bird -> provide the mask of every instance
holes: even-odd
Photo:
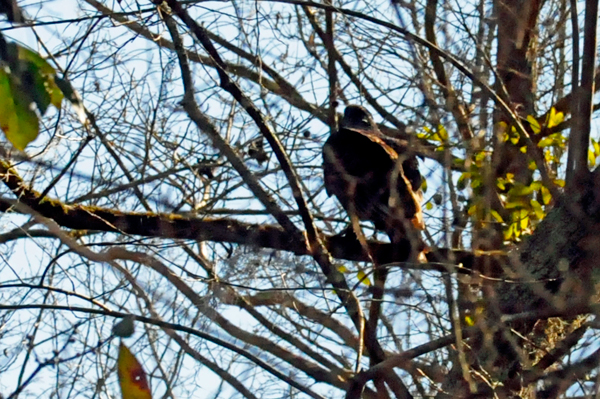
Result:
[[[336,197],[350,217],[363,221],[371,221],[377,230],[384,231],[390,239],[395,257],[401,252],[407,261],[422,261],[424,247],[420,232],[424,227],[421,204],[423,197],[421,186],[423,180],[419,170],[417,157],[396,139],[382,134],[374,121],[373,117],[364,107],[357,105],[348,105],[345,109],[338,130],[332,132],[322,147],[324,184],[327,195]],[[378,320],[381,300],[387,275],[387,268],[374,265],[374,273],[373,300],[369,318]]]
[[[393,242],[398,241],[407,220],[417,231],[424,228],[421,204],[423,199],[421,185],[423,180],[418,168],[418,160],[414,154],[410,154],[407,148],[398,141],[381,133],[370,114],[363,106],[349,104],[346,108],[338,130],[332,133],[323,146],[323,167],[325,188],[328,196],[335,195],[348,214],[354,214],[360,220],[373,222],[376,229],[385,231]],[[397,168],[397,162],[401,162],[401,167]]]

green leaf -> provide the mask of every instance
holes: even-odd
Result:
[[[36,65],[32,63],[27,63],[24,70],[21,72],[20,87],[22,93],[26,93],[29,98],[36,104],[42,116],[46,111],[51,102],[50,94],[46,89],[46,80]]]
[[[554,139],[550,137],[546,137],[544,138],[538,142],[538,147],[540,147],[541,148],[550,146],[554,144]]]
[[[36,65],[36,66],[40,71],[40,73],[48,75],[54,75],[55,71],[53,67],[48,64],[46,60],[37,53],[25,47],[21,46],[17,46],[18,48],[18,58],[21,60],[28,61]]]
[[[425,179],[423,179],[421,185],[421,187],[420,187],[423,193],[426,193],[427,191],[428,186],[427,185],[427,180]]]
[[[31,103],[24,95],[24,93],[15,90],[10,80],[11,76],[5,69],[0,69],[0,111],[0,127],[3,131],[6,137],[17,149],[22,150],[39,135],[39,123],[37,115],[31,108]]]
[[[432,210],[433,208],[433,204],[431,202],[427,202],[425,205],[426,210]]]
[[[35,52],[22,46],[17,46],[18,50],[18,56],[19,60],[23,61],[24,67],[22,73],[31,75],[28,83],[26,79],[22,79],[23,86],[32,86],[31,88],[25,87],[24,90],[32,90],[32,97],[40,109],[40,113],[44,114],[49,104],[53,105],[57,108],[61,108],[62,99],[64,98],[63,94],[55,82],[55,77],[56,71],[45,59]]]

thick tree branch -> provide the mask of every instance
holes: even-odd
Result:
[[[568,172],[567,177],[567,181],[568,187],[574,187],[582,182],[586,177],[589,172],[588,165],[588,153],[592,111],[595,80],[597,41],[598,9],[598,0],[586,2],[584,42],[581,79],[581,84],[576,93],[577,118],[576,129],[572,130],[569,142],[568,160],[567,165],[571,168]]]
[[[62,227],[77,230],[110,232],[148,237],[234,243],[241,245],[262,247],[286,251],[299,255],[311,255],[304,241],[295,241],[292,235],[279,226],[260,224],[252,224],[224,218],[212,219],[191,217],[174,214],[167,214],[124,212],[92,206],[68,205],[47,197],[41,197],[39,193],[27,187],[15,170],[5,161],[0,161],[0,179],[20,201],[41,215],[54,221]],[[482,265],[490,260],[490,256],[474,257],[469,251],[452,251],[440,249],[429,253],[428,258],[432,263],[419,266],[423,270],[437,270],[441,272],[447,271],[448,260],[452,259],[451,264],[463,264],[462,270],[466,273]],[[334,258],[367,262],[371,260],[352,239],[321,235],[325,246]],[[407,261],[408,249],[405,254],[396,252],[394,258],[391,244],[369,240],[369,250],[379,264],[392,264]],[[15,201],[0,198],[0,212],[18,211],[10,206]],[[503,259],[499,258],[494,263],[503,263]],[[37,235],[52,237],[50,233],[46,235],[41,233]]]

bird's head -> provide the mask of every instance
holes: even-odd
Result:
[[[340,127],[344,128],[367,129],[372,129],[376,127],[375,123],[370,113],[364,108],[358,105],[350,105],[345,108],[343,117],[340,123]]]

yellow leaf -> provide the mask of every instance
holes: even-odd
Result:
[[[565,180],[561,179],[555,179],[554,182],[557,186],[564,188],[565,186]]]
[[[545,138],[544,138],[538,142],[538,147],[542,147],[541,148],[550,146],[554,144],[554,142],[553,138],[547,137]]]
[[[520,226],[521,230],[526,230],[529,224],[529,217],[525,217],[520,220]]]
[[[600,156],[600,146],[599,142],[593,139],[592,138],[592,143],[594,150],[594,155],[597,156],[595,157]]]
[[[515,224],[511,224],[508,229],[504,231],[504,240],[508,241],[513,235],[514,231]]]
[[[363,270],[359,270],[357,273],[357,277],[359,281],[367,286],[371,286],[371,283],[365,272]]]
[[[505,208],[508,209],[518,209],[523,207],[527,205],[527,203],[526,201],[525,203],[523,198],[518,199],[514,198],[511,198],[511,200],[505,204]]]
[[[479,162],[483,161],[486,157],[486,153],[482,151],[476,154],[475,159],[478,163]]]
[[[531,205],[535,213],[536,217],[540,220],[542,220],[544,217],[545,216],[541,205],[537,200],[533,199],[530,202]]]
[[[524,196],[529,195],[533,192],[533,188],[530,186],[525,186],[519,183],[517,183],[508,191],[507,195],[510,196]]]
[[[532,115],[528,115],[527,117],[527,121],[528,121],[532,130],[535,134],[539,133],[541,130],[540,124],[538,122]]]
[[[343,265],[337,265],[337,269],[340,273],[344,273],[347,272],[347,268]]]
[[[444,126],[440,124],[439,126],[438,124],[438,129],[439,137],[442,139],[440,140],[447,141],[448,139],[448,135],[447,131]]]
[[[119,384],[121,388],[123,399],[152,399],[151,392],[147,380],[146,374],[142,366],[128,348],[121,342],[119,348],[119,354],[117,362]]]
[[[551,128],[558,125],[563,122],[564,118],[564,113],[560,112],[557,113],[554,107],[552,107],[548,116],[547,124],[548,128]]]
[[[465,322],[467,326],[474,326],[475,323],[472,317],[467,315],[466,317],[465,315]]]
[[[520,148],[520,152],[524,153],[524,155],[527,151],[527,146],[523,146]]]
[[[530,184],[530,188],[533,190],[538,190],[540,189],[542,185],[541,181],[535,181]]]
[[[491,211],[490,209],[490,213],[494,218],[495,219],[500,223],[504,222],[503,221],[502,217],[500,215],[497,211],[492,209]]]
[[[530,161],[528,165],[528,169],[534,171],[537,169],[537,166],[534,160]]]
[[[542,199],[544,205],[548,205],[550,202],[552,198],[551,194],[547,188],[543,186],[541,187]]]
[[[427,202],[425,206],[426,210],[432,210],[433,208],[433,204],[431,202]]]
[[[596,157],[592,150],[588,150],[588,160],[589,166],[594,167],[596,163]]]

